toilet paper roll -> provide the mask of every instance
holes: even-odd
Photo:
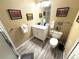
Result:
[[[28,31],[28,25],[24,24],[20,27],[22,32],[23,33],[29,32]]]

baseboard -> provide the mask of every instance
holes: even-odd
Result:
[[[34,37],[33,36],[30,38],[22,44],[17,47],[16,50],[18,50],[22,47],[30,40]]]
[[[65,59],[65,55],[63,51],[63,59]]]

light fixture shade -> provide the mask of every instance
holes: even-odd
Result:
[[[48,7],[50,6],[51,2],[49,1],[44,1],[37,3],[36,6],[41,8]]]
[[[41,5],[43,6],[41,7],[49,7],[50,5],[50,1],[45,1],[44,2],[43,1]]]

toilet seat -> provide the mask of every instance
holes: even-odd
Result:
[[[58,43],[58,39],[54,38],[51,38],[50,40],[50,44],[54,49],[56,47]]]

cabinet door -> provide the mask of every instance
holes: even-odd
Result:
[[[38,30],[37,32],[38,29],[33,27],[32,29],[33,31],[33,36],[37,37],[37,34]]]
[[[45,30],[39,29],[38,30],[38,34],[39,40],[40,38],[43,42],[46,38],[45,34],[46,36]]]

